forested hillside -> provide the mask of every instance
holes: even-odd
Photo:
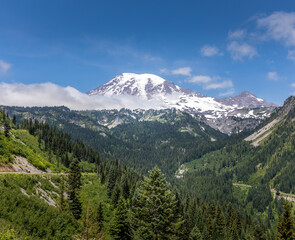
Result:
[[[224,146],[228,137],[186,113],[171,109],[163,110],[150,110],[146,111],[142,110],[135,113],[126,109],[118,110],[94,111],[71,111],[65,107],[37,108],[25,108],[7,107],[8,111],[11,115],[16,114],[17,122],[20,122],[20,118],[35,118],[40,122],[44,121],[70,135],[75,140],[83,141],[87,145],[92,147],[100,152],[101,159],[117,159],[128,166],[134,168],[142,173],[146,173],[157,164],[167,175],[172,175],[182,163],[192,160],[203,155],[208,152],[218,149]]]
[[[238,141],[234,144],[229,144],[219,150],[213,151],[195,160],[185,164],[181,169],[184,173],[183,178],[175,183],[186,186],[186,190],[203,198],[207,201],[211,201],[215,199],[226,202],[231,201],[234,205],[239,206],[248,214],[253,215],[262,215],[268,226],[273,226],[277,219],[277,213],[281,211],[283,198],[294,203],[295,197],[295,182],[294,173],[295,169],[294,160],[294,144],[295,124],[294,126],[295,98],[291,97],[285,101],[284,106],[280,109],[266,122],[259,126],[253,134],[245,140]]]
[[[14,141],[13,132],[21,131],[26,133],[26,138],[20,137],[21,144],[36,152],[40,152],[40,161],[48,162],[56,173],[1,173],[0,178],[1,203],[0,212],[1,239],[8,239],[9,235],[17,239],[134,239],[273,239],[276,233],[264,223],[261,217],[247,214],[233,204],[223,202],[218,204],[218,196],[207,201],[200,191],[192,194],[180,185],[176,189],[167,182],[159,169],[155,168],[149,173],[149,177],[143,177],[123,165],[118,161],[100,161],[98,152],[80,142],[71,140],[70,136],[46,124],[31,120],[24,120],[17,130],[14,124],[6,114],[1,114],[1,123],[6,123],[6,127],[0,131],[1,139],[7,142]],[[8,152],[9,144],[1,145],[6,155],[12,157],[10,161],[1,163],[1,167],[13,163],[14,152]],[[278,204],[282,212],[282,203]],[[61,170],[69,173],[60,173]]]

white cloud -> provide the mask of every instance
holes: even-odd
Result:
[[[234,31],[229,31],[228,36],[229,39],[232,40],[240,39],[244,39],[246,35],[246,31],[241,29]]]
[[[160,69],[160,74],[169,74],[169,70],[167,68],[164,68]]]
[[[0,60],[0,73],[4,74],[11,68],[11,64],[6,62],[2,60]]]
[[[227,48],[230,53],[232,58],[235,60],[241,60],[246,57],[250,59],[257,55],[257,53],[256,49],[252,46],[246,43],[239,43],[235,41],[234,41],[229,44],[228,44]]]
[[[227,91],[219,94],[219,96],[223,97],[231,95],[233,95],[235,92],[234,88],[232,88]]]
[[[292,82],[291,87],[295,87],[295,83],[293,83]]]
[[[143,56],[143,60],[145,60],[153,62],[156,61],[154,62],[159,61],[163,61],[163,59],[159,57],[153,56],[149,54],[144,54]]]
[[[166,68],[164,68],[160,69],[160,74],[172,75],[176,75],[191,76],[191,71],[193,70],[189,67],[181,67],[183,68],[173,69],[175,70],[170,70]]]
[[[212,80],[210,76],[200,75],[196,76],[194,76],[187,82],[194,83],[199,83],[197,84],[202,83],[208,83]]]
[[[217,47],[208,45],[206,45],[202,47],[201,50],[201,54],[204,56],[209,57],[217,55],[222,56],[223,54],[219,52],[219,49]]]
[[[175,69],[171,71],[171,74],[175,75],[179,75],[190,76],[191,74],[192,69],[189,67],[185,67],[181,68]]]
[[[268,72],[267,76],[268,80],[278,81],[279,79],[278,73],[276,72]]]
[[[211,83],[205,86],[204,89],[208,90],[213,89],[220,89],[229,88],[233,87],[233,84],[231,80],[225,80],[225,81],[217,83]]]
[[[219,76],[209,77],[211,76],[201,75],[196,75],[198,76],[193,76],[190,80],[186,81],[190,83],[195,83],[201,85],[203,89],[208,90],[225,89],[230,88],[229,90],[223,93],[220,93],[220,96],[224,96],[233,94],[234,92],[233,84],[232,80],[228,80],[223,78]]]
[[[110,97],[104,96],[88,96],[87,94],[79,92],[78,90],[72,87],[62,87],[52,83],[32,84],[27,85],[23,84],[14,84],[0,83],[0,105],[13,106],[29,106],[27,107],[37,106],[41,107],[46,106],[65,106],[73,110],[88,110],[111,109],[120,109],[126,106],[130,106],[131,109],[142,108],[142,109],[159,108],[161,107],[159,102],[155,100],[156,101],[141,100],[139,102],[137,97],[131,96],[114,96]]]
[[[295,46],[295,12],[288,13],[286,12],[276,12],[266,17],[258,19],[257,22],[258,27],[266,29],[266,37],[268,37],[273,39],[277,41],[281,41],[287,46]]]
[[[295,61],[295,50],[290,50],[289,49],[287,58],[291,60]]]

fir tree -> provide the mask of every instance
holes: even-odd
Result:
[[[169,186],[165,180],[159,168],[155,167],[150,173],[149,178],[145,178],[141,185],[135,191],[132,203],[132,227],[134,239],[152,239],[157,240],[172,239],[176,239],[177,231],[181,223],[179,216],[175,216],[177,204],[174,194],[170,191]]]
[[[98,176],[99,171],[100,161],[100,157],[98,153],[95,157],[95,158],[96,172]]]
[[[112,203],[115,207],[116,207],[121,194],[121,191],[119,186],[117,182],[115,186],[113,189],[111,197]]]
[[[280,217],[278,225],[278,239],[281,240],[293,240],[294,238],[294,232],[293,228],[294,226],[294,222],[291,210],[291,207],[288,201],[284,205],[284,210],[281,216]]]
[[[6,119],[4,125],[4,131],[5,137],[9,137],[9,132],[11,128],[10,127],[9,121],[10,120]]]
[[[202,235],[198,227],[196,225],[191,232],[189,236],[189,240],[200,240],[204,239],[202,237]]]
[[[207,233],[208,239],[214,239],[215,232],[213,219],[212,219],[210,215],[207,220]]]
[[[110,171],[108,179],[107,192],[108,197],[111,198],[113,190],[114,186],[115,188],[116,181],[116,177],[115,170],[112,168]]]
[[[81,203],[79,197],[79,193],[81,186],[81,175],[79,163],[77,159],[75,159],[71,165],[70,167],[69,178],[69,194],[68,192],[69,198],[69,207],[73,215],[76,219],[80,219],[82,210],[81,205]]]
[[[62,177],[59,190],[59,196],[58,207],[60,211],[63,211],[65,207],[65,203],[64,194],[65,190],[64,189],[64,181]]]
[[[229,228],[233,223],[233,217],[234,213],[233,210],[232,205],[230,202],[227,207],[226,214],[226,226]]]
[[[173,194],[175,195],[176,203],[176,213],[179,215],[181,215],[183,211],[183,209],[181,201],[180,195],[177,189],[175,187],[173,190]]]
[[[265,227],[261,221],[257,222],[256,221],[254,228],[254,235],[255,239],[259,239],[263,240],[266,239],[265,232],[266,228],[265,230]]]
[[[103,212],[102,203],[100,202],[97,212],[96,220],[99,226],[99,230],[100,232],[103,228],[104,215]]]
[[[220,207],[219,203],[218,202],[216,209],[215,216],[216,230],[216,234],[218,239],[222,239],[222,238],[224,234],[225,223],[223,214]]]
[[[129,185],[127,179],[128,178],[124,175],[126,174],[122,175],[121,182],[122,194],[125,199],[127,199],[129,196],[130,192]]]
[[[4,121],[6,118],[5,110],[6,109],[2,108],[2,117]]]
[[[189,194],[187,194],[184,201],[183,216],[183,223],[181,227],[182,235],[182,237],[181,238],[185,240],[188,239],[189,236],[191,231],[194,226],[193,224],[192,226],[191,215],[190,210],[192,210],[191,204],[191,200]],[[177,199],[176,200],[177,202]]]
[[[112,236],[115,240],[126,240],[131,239],[130,231],[130,227],[128,219],[128,210],[125,199],[122,197],[120,197],[117,207],[115,210],[115,214],[110,225],[110,232]]]
[[[237,211],[236,214],[235,219],[236,217],[236,226],[238,234],[239,236],[241,234],[242,230],[241,215],[239,211]]]
[[[14,114],[13,117],[12,122],[15,126],[16,124],[16,115]]]

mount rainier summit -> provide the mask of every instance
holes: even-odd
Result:
[[[221,99],[206,96],[189,89],[185,89],[178,86],[173,83],[153,74],[146,74],[124,73],[117,76],[101,86],[87,93],[91,96],[126,97],[132,98],[132,105],[126,104],[124,108],[133,110],[136,109],[169,109],[173,108],[179,111],[186,112],[195,117],[203,121],[210,126],[224,133],[229,134],[243,130],[247,128],[251,129],[261,122],[260,121],[270,116],[276,105],[259,98],[253,94],[245,91],[239,95],[234,97],[220,98]]]

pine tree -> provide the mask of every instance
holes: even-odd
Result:
[[[241,215],[239,211],[237,211],[235,215],[237,216],[235,216],[236,220],[236,226],[238,234],[239,236],[241,234],[242,230],[242,228]]]
[[[202,237],[202,235],[198,227],[196,225],[191,232],[189,236],[189,240],[200,240],[204,239]]]
[[[231,239],[234,240],[239,239],[239,236],[237,224],[237,220],[235,219],[233,222],[232,226],[231,224],[230,233]],[[260,239],[262,238],[257,238]]]
[[[265,232],[266,231],[265,227],[261,221],[257,222],[256,221],[254,228],[254,235],[255,239],[262,239],[262,240],[266,239]]]
[[[113,190],[114,186],[115,188],[116,181],[116,177],[115,170],[112,168],[110,171],[108,179],[107,192],[108,197],[111,198]]]
[[[103,212],[102,203],[100,202],[97,212],[96,220],[99,226],[99,230],[100,232],[103,228],[104,215]]]
[[[182,234],[181,239],[187,240],[189,237],[191,231],[194,226],[192,222],[192,216],[191,212],[192,208],[192,202],[190,197],[189,194],[187,194],[184,201],[183,216],[183,222],[181,228],[181,230]]]
[[[175,195],[176,205],[176,213],[179,215],[181,215],[183,211],[183,209],[181,201],[180,195],[177,189],[175,187],[173,190],[173,194]]]
[[[6,109],[2,108],[2,117],[4,121],[6,118],[5,110]]]
[[[115,186],[113,189],[111,197],[112,203],[115,207],[116,207],[121,194],[121,190],[117,182]]]
[[[294,238],[294,229],[293,231],[294,223],[293,216],[291,211],[291,207],[288,201],[284,205],[284,210],[281,216],[280,217],[278,225],[278,239],[281,240],[293,240]]]
[[[71,165],[70,168],[68,180],[69,182],[69,188],[68,192],[69,198],[69,207],[73,215],[76,219],[80,219],[82,210],[81,203],[79,197],[79,193],[81,186],[81,175],[79,163],[77,159],[75,159]]]
[[[4,131],[5,137],[9,137],[9,132],[11,128],[10,127],[9,121],[10,120],[6,119],[4,125]]]
[[[149,178],[145,178],[141,185],[135,191],[132,203],[132,227],[134,239],[152,239],[157,240],[172,239],[176,239],[177,231],[182,221],[180,221],[180,217],[175,215],[177,204],[174,194],[170,191],[169,186],[159,168],[155,167],[150,173]]]
[[[210,215],[209,216],[207,220],[207,233],[208,239],[214,239],[215,232],[213,219],[212,219]]]
[[[227,207],[226,214],[226,224],[228,228],[233,224],[233,216],[234,214],[233,209],[231,203],[229,203]]]
[[[86,214],[84,225],[85,226],[84,237],[85,235],[85,240],[88,240],[90,235],[91,223],[91,212],[89,202],[88,204]]]
[[[16,124],[16,115],[14,113],[12,122],[15,126]]]
[[[95,159],[96,171],[97,175],[98,175],[100,163],[100,157],[98,153],[95,157]]]
[[[117,207],[115,210],[115,214],[110,225],[110,232],[113,238],[116,240],[116,239],[121,240],[126,240],[131,239],[130,230],[130,226],[128,218],[128,210],[126,202],[124,198],[122,197],[120,197]]]
[[[65,207],[65,203],[64,194],[65,190],[64,189],[64,181],[62,177],[59,190],[59,198],[58,207],[60,211],[63,211]]]
[[[128,178],[124,175],[126,174],[122,175],[121,179],[121,183],[122,193],[123,196],[126,200],[129,196],[130,192],[129,185],[127,179]]]
[[[224,234],[225,223],[223,214],[220,207],[219,203],[218,202],[216,209],[215,216],[216,230],[216,234],[218,238],[218,239],[222,239]]]

